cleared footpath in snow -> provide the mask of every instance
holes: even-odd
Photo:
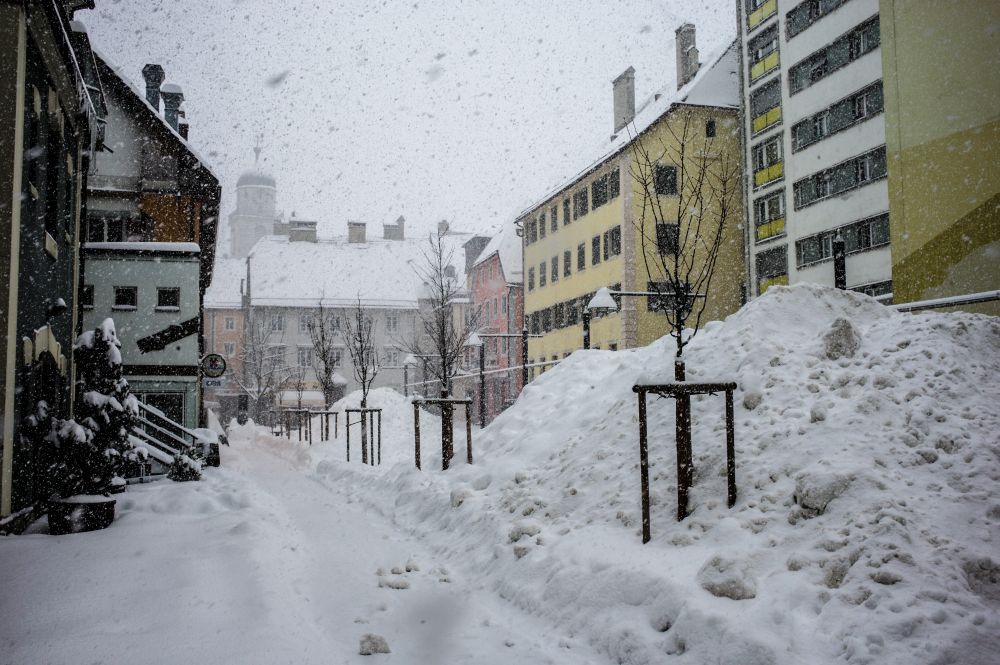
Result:
[[[134,487],[119,500],[119,517],[109,531],[51,538],[39,522],[24,536],[0,539],[0,587],[0,663],[361,663],[604,663],[585,644],[558,638],[538,617],[528,617],[458,572],[441,565],[423,546],[393,529],[387,520],[331,485],[320,484],[303,466],[308,458],[303,446],[263,436],[259,443],[246,427],[223,452],[223,468],[209,470],[201,483],[162,482]],[[384,636],[392,653],[367,657],[359,655],[359,641],[367,633]]]

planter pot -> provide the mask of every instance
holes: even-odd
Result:
[[[103,496],[79,495],[63,499],[58,499],[50,502],[48,511],[49,533],[53,535],[61,535],[103,529],[108,527],[113,522],[115,514],[115,499]]]

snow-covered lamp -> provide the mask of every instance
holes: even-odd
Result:
[[[470,347],[483,347],[483,342],[477,333],[473,332],[469,337],[465,343],[465,346]]]
[[[618,311],[618,307],[611,293],[610,289],[605,286],[598,290],[590,301],[587,306],[587,310],[599,310]]]

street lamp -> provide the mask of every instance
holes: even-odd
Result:
[[[602,287],[595,294],[583,310],[582,314],[583,334],[584,335],[583,344],[583,349],[590,349],[590,341],[591,333],[590,328],[591,316],[591,312],[613,312],[618,311],[618,307],[613,297],[610,289],[606,287]]]
[[[408,395],[408,370],[411,365],[415,365],[417,361],[413,354],[409,354],[404,358],[403,363],[404,379],[403,383],[404,391],[404,397]]]
[[[832,241],[832,248],[834,271],[835,288],[842,290],[846,290],[846,257],[845,242],[839,230]]]
[[[479,356],[479,381],[480,385],[479,394],[479,406],[480,424],[481,428],[485,428],[486,424],[486,405],[485,382],[485,344],[477,333],[473,332],[466,341],[465,346],[471,348],[478,348]]]

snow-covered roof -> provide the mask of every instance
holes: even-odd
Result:
[[[218,180],[218,176],[210,164],[187,139],[183,138],[166,120],[158,109],[152,107],[146,98],[144,89],[139,87],[115,64],[97,48],[92,48],[97,60],[105,65],[119,80],[124,87],[136,97],[136,101],[144,106],[154,116],[160,121],[163,127],[193,155],[199,161],[200,165],[210,173]]]
[[[522,250],[521,238],[517,235],[515,226],[510,223],[503,225],[499,231],[495,234],[476,260],[474,265],[479,265],[495,255],[499,255],[501,268],[508,283],[523,283]]]
[[[359,298],[368,307],[416,309],[421,292],[421,282],[416,272],[426,266],[425,254],[431,249],[427,235],[400,240],[373,239],[362,243],[349,243],[346,238],[321,239],[316,242],[294,241],[282,236],[268,236],[261,239],[250,252],[251,304],[257,306],[314,307],[321,301],[326,306],[352,306]],[[471,235],[452,232],[442,238],[460,286],[464,287],[464,243]]]
[[[137,242],[88,242],[83,245],[84,249],[95,250],[108,250],[126,252],[144,252],[148,253],[163,252],[192,253],[199,254],[202,248],[196,243],[190,242]]]
[[[555,195],[567,188],[626,147],[636,138],[677,105],[703,106],[737,109],[740,104],[740,93],[738,51],[738,42],[734,41],[709,55],[693,78],[679,90],[674,90],[675,82],[666,85],[640,105],[632,122],[614,136],[610,142],[604,142],[591,153],[593,157],[588,160],[585,167],[577,170],[517,214],[518,218],[545,204]]]
[[[236,258],[222,258],[217,256],[211,283],[204,296],[204,307],[208,309],[236,309],[242,307],[241,285],[246,276],[246,264],[244,259]]]

